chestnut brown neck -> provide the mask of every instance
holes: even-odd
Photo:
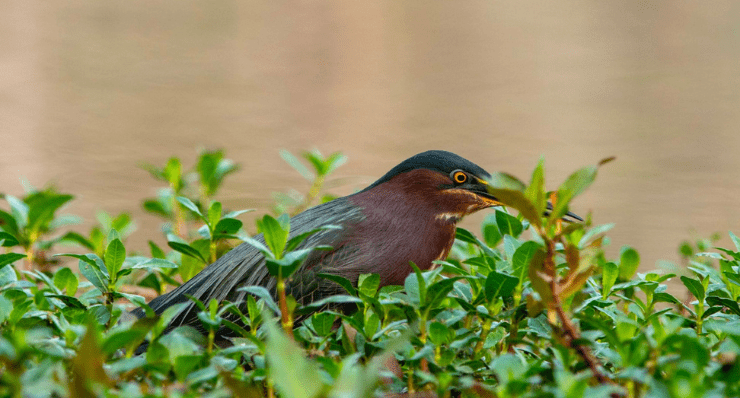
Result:
[[[468,205],[457,203],[451,195],[443,195],[440,187],[451,182],[446,176],[430,170],[418,169],[396,176],[392,179],[369,190],[348,197],[351,202],[362,209],[364,221],[358,225],[354,235],[355,244],[363,246],[361,251],[370,256],[365,263],[372,264],[372,269],[356,271],[360,273],[373,272],[380,274],[382,285],[401,284],[409,273],[413,272],[409,262],[414,262],[422,271],[431,268],[434,260],[440,260],[446,257],[454,241],[455,233],[455,223],[463,216]]]

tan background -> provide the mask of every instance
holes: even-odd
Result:
[[[329,1],[166,1],[160,0],[37,2],[25,0],[0,0],[0,191],[21,195],[20,177],[39,187],[50,182],[78,196],[67,210],[92,221],[96,210],[130,211],[141,226],[132,239],[139,245],[158,235],[158,219],[143,213],[139,202],[160,186],[136,165],[146,161],[161,165],[173,154],[191,165],[198,148],[226,148],[228,156],[240,162],[244,169],[229,179],[221,197],[229,207],[267,209],[271,192],[308,187],[280,158],[277,151],[318,148],[325,153],[342,150],[350,160],[337,174],[335,193],[346,194],[364,186],[409,155],[431,148],[450,149],[487,168],[527,177],[541,155],[547,160],[549,187],[554,188],[574,169],[614,154],[619,159],[603,169],[595,185],[573,205],[577,213],[594,212],[596,223],[616,222],[611,253],[630,243],[642,253],[645,269],[654,268],[657,259],[677,260],[676,247],[682,239],[740,229],[740,179],[740,2],[537,1],[371,2]],[[479,217],[465,224],[474,229]]]

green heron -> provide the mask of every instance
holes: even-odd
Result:
[[[483,168],[451,152],[432,149],[406,159],[368,187],[356,193],[310,208],[291,218],[290,237],[333,224],[342,228],[321,230],[305,240],[300,248],[331,246],[331,250],[314,250],[295,273],[286,282],[286,293],[291,294],[299,304],[307,304],[344,291],[340,286],[317,274],[335,274],[348,279],[355,284],[361,274],[376,273],[380,275],[380,285],[400,285],[412,271],[411,261],[422,270],[430,269],[436,260],[445,259],[454,243],[457,222],[467,215],[485,208],[502,205],[498,200],[487,192],[485,180],[491,176]],[[213,299],[243,304],[247,293],[238,288],[252,285],[263,286],[276,296],[276,281],[268,272],[263,254],[247,242],[230,251],[181,286],[152,300],[149,304],[158,315],[174,304],[190,301],[188,295],[206,303]],[[191,304],[170,323],[169,329],[182,325],[191,325],[201,330],[197,307]],[[133,314],[143,318],[144,311],[138,308]],[[265,243],[261,233],[254,238]]]

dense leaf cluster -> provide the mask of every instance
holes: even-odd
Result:
[[[451,256],[432,271],[411,273],[402,286],[381,286],[378,275],[362,275],[356,285],[341,277],[325,275],[347,292],[301,307],[280,288],[308,253],[295,247],[308,236],[289,237],[289,217],[263,216],[256,224],[266,243],[251,239],[238,217],[245,211],[226,211],[214,198],[225,177],[237,168],[221,151],[202,153],[191,172],[183,172],[180,160],[173,158],[162,168],[147,166],[153,175],[169,184],[143,206],[164,218],[169,251],[150,241],[146,256],[126,248],[126,239],[134,229],[131,217],[99,215],[100,224],[85,235],[61,230],[71,218],[57,215],[58,209],[73,197],[50,189],[29,192],[23,199],[6,195],[6,210],[0,210],[0,302],[0,396],[52,397],[178,397],[372,397],[376,396],[565,397],[709,397],[740,396],[740,239],[730,233],[736,249],[700,247],[698,256],[688,243],[680,247],[688,262],[677,274],[638,273],[639,254],[625,246],[616,260],[607,259],[602,250],[610,225],[562,224],[570,202],[594,180],[598,165],[578,170],[554,192],[545,192],[543,164],[538,164],[528,185],[501,173],[492,178],[490,192],[521,214],[518,218],[499,209],[485,219],[479,236],[460,228]],[[187,326],[163,333],[180,307],[171,307],[160,317],[153,316],[142,294],[152,297],[189,278],[241,240],[256,246],[268,259],[269,272],[279,281],[277,298],[261,287],[244,287],[250,294],[246,303],[197,303],[206,336]],[[282,211],[301,210],[320,197],[326,177],[345,160],[341,155],[305,154],[313,173],[290,153],[282,156],[312,183],[308,195],[278,203]],[[225,326],[239,336],[220,342],[214,332]],[[86,253],[59,253],[61,244],[75,244]],[[151,316],[136,320],[127,313],[139,305]],[[666,282],[678,278],[686,289],[668,289]],[[339,312],[338,306],[354,305],[355,311]]]

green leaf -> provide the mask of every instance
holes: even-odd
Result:
[[[519,281],[516,277],[495,271],[491,271],[486,279],[485,286],[485,295],[487,300],[490,301],[495,298],[511,296]]]
[[[189,210],[196,214],[202,219],[206,222],[208,222],[209,221],[205,218],[196,204],[186,197],[180,196],[176,196],[176,200]]]
[[[335,230],[341,229],[341,226],[333,225],[326,225],[319,228],[314,229],[292,237],[287,243],[285,251],[291,251],[298,247],[304,241],[311,236],[321,231],[334,229]]]
[[[13,309],[13,302],[4,296],[0,294],[0,324],[3,324],[10,314]],[[8,357],[8,355],[2,355],[7,353],[0,349],[0,356]],[[4,342],[0,339],[0,343]]]
[[[380,276],[377,274],[363,274],[359,276],[358,284],[359,292],[369,297],[375,297],[375,296],[380,285]]]
[[[215,223],[214,233],[222,235],[231,235],[236,233],[240,230],[243,225],[243,223],[239,220],[231,218],[224,218]]]
[[[522,193],[525,191],[526,186],[524,183],[514,176],[506,173],[498,172],[491,173],[491,177],[488,181],[491,187],[500,190],[509,190],[516,191]]]
[[[684,276],[679,277],[683,283],[692,294],[699,302],[703,302],[705,297],[705,291],[704,287],[700,281]]]
[[[63,302],[67,306],[73,308],[79,309],[86,310],[87,308],[83,303],[73,296],[66,295],[50,294],[46,294],[45,297],[58,299]]]
[[[175,192],[179,192],[182,187],[182,182],[181,163],[179,159],[175,157],[168,159],[168,160],[162,172],[162,177],[168,181]]]
[[[309,161],[313,166],[319,176],[324,176],[327,172],[328,166],[325,162],[323,157],[317,149],[311,152],[302,152],[303,157]]]
[[[54,219],[54,215],[56,211],[69,201],[73,199],[73,195],[58,194],[52,191],[48,191],[37,192],[27,196],[25,200],[28,205],[28,229],[32,231],[46,231],[50,222]]]
[[[736,250],[740,252],[740,238],[737,236],[731,231],[729,231],[729,235],[734,244],[736,248]]]
[[[612,262],[606,262],[603,267],[602,272],[602,299],[607,300],[616,281],[619,275],[619,267]]]
[[[463,228],[459,227],[456,230],[456,236],[455,238],[461,241],[472,244],[478,247],[488,256],[495,258],[499,256],[490,248],[486,244],[482,242],[469,231]]]
[[[550,286],[550,281],[544,271],[544,262],[546,255],[544,249],[539,249],[534,253],[528,269],[528,275],[533,289],[540,295],[541,301],[545,304],[551,303],[553,299],[552,294],[552,290]]]
[[[527,241],[517,248],[512,257],[512,266],[514,271],[514,275],[518,278],[519,283],[523,283],[523,282],[528,274],[528,269],[532,259],[537,250],[541,250],[541,245],[533,241]]]
[[[489,247],[496,247],[503,237],[496,224],[495,219],[496,218],[495,214],[488,214],[483,223],[482,229],[482,233],[484,241]]]
[[[100,383],[105,386],[112,387],[113,383],[105,372],[103,365],[105,359],[100,347],[99,338],[99,333],[91,321],[85,333],[78,346],[77,354],[72,358],[70,368],[72,377],[80,381],[70,385],[75,386],[76,391],[70,391],[70,396],[87,397],[93,396],[88,386],[92,382]]]
[[[102,292],[108,292],[108,287],[109,277],[103,273],[99,265],[95,262],[90,262],[80,258],[79,265],[79,269],[83,276]]]
[[[265,357],[270,367],[270,375],[276,389],[282,397],[303,398],[313,398],[318,396],[324,388],[321,375],[316,365],[305,357],[303,350],[291,340],[271,320],[265,323],[267,331],[267,344],[265,352]]]
[[[17,223],[14,216],[0,209],[0,227],[5,231],[15,237],[19,236],[19,231]]]
[[[29,223],[29,212],[30,210],[28,205],[19,199],[14,196],[10,195],[5,195],[6,201],[10,204],[11,208],[12,218],[16,224],[16,228],[21,229],[25,228]]]
[[[292,167],[308,181],[312,181],[316,176],[310,171],[292,154],[284,149],[280,151],[280,156]]]
[[[505,206],[515,209],[520,212],[520,214],[532,224],[538,227],[542,225],[542,213],[538,212],[534,204],[526,198],[523,192],[516,190],[502,189],[491,186],[487,186],[487,190],[491,194],[500,202]]]
[[[330,304],[358,304],[364,301],[354,296],[344,295],[333,295],[317,301],[311,303],[301,307],[299,311],[296,312],[299,314],[308,313],[322,309],[326,306]]]
[[[170,217],[171,213],[170,210],[165,207],[162,203],[157,200],[151,199],[143,201],[143,207],[146,211],[166,218]]]
[[[330,174],[347,161],[347,157],[340,152],[335,152],[330,155],[325,161],[326,167],[325,173]]]
[[[208,263],[199,251],[187,244],[174,241],[168,241],[168,246],[174,250],[181,253],[191,257],[199,260],[204,263]]]
[[[352,283],[349,279],[343,277],[338,275],[330,274],[320,273],[316,276],[335,282],[336,283],[346,290],[350,295],[355,296],[358,294]]]
[[[0,254],[0,269],[1,269],[6,265],[10,264],[16,261],[26,257],[26,255],[17,253],[8,253],[4,254]]]
[[[594,181],[598,170],[598,166],[587,166],[571,174],[559,188],[557,192],[557,200],[549,217],[551,222],[552,221],[562,218],[566,213],[571,200],[585,191]]]
[[[124,269],[170,269],[179,268],[178,264],[172,262],[164,259],[156,258],[152,258],[144,261],[129,265],[125,266]]]
[[[428,286],[426,290],[426,303],[423,307],[427,309],[432,309],[439,306],[440,302],[445,299],[454,288],[454,283],[462,277],[452,277],[443,279]]]
[[[70,269],[65,267],[58,270],[55,274],[53,278],[53,282],[56,287],[61,291],[66,289],[66,294],[69,296],[74,296],[77,290],[78,286],[78,278]]]
[[[126,253],[125,248],[123,244],[120,239],[115,239],[110,242],[107,248],[105,254],[105,263],[112,280],[115,282],[117,275],[121,268],[126,257]]]
[[[432,322],[429,326],[428,330],[429,334],[429,339],[437,346],[444,344],[448,344],[452,339],[453,333],[452,329],[439,322]]]
[[[426,300],[426,283],[418,267],[412,262],[411,263],[414,273],[407,276],[405,280],[404,286],[406,290],[407,295],[412,299],[412,302],[417,303],[423,304]]]
[[[523,227],[521,223],[517,218],[510,215],[502,211],[496,210],[496,220],[498,228],[501,233],[505,235],[510,235],[514,237],[518,237],[523,231]]]
[[[582,249],[588,245],[595,237],[601,234],[605,233],[613,228],[615,224],[611,223],[610,224],[606,224],[590,228],[586,232],[580,240],[578,244],[578,248]]]
[[[640,257],[638,252],[634,249],[628,246],[624,246],[621,250],[620,256],[619,273],[619,278],[623,280],[630,280],[636,273],[640,263]]]
[[[162,249],[155,243],[149,239],[148,244],[150,248],[151,256],[154,258],[165,259],[166,255]]]
[[[220,221],[222,214],[222,207],[221,203],[216,201],[212,203],[208,211],[208,219],[207,224],[216,231],[219,229],[213,227],[220,223],[219,219]],[[242,223],[239,221],[240,225]],[[233,233],[232,231],[228,233]],[[238,229],[234,232],[238,231]],[[239,220],[234,220],[237,221]]]
[[[290,228],[289,223],[283,216],[283,222],[281,222],[269,215],[265,215],[262,219],[257,222],[259,231],[263,234],[266,244],[277,259],[281,258],[284,250],[286,246]]]
[[[329,313],[319,312],[312,315],[311,319],[311,323],[315,332],[316,332],[318,336],[325,337],[329,335],[332,331],[333,325],[336,319],[336,315]]]
[[[12,235],[6,232],[0,231],[0,246],[4,247],[8,247],[15,246],[19,244],[19,241]],[[0,225],[2,225],[1,221]]]
[[[297,268],[301,266],[308,255],[314,249],[303,249],[289,252],[279,259],[274,259],[266,258],[266,264],[269,273],[273,276],[279,276],[287,279],[294,273]]]
[[[236,289],[239,291],[244,291],[253,295],[263,300],[264,303],[276,314],[280,314],[280,310],[278,306],[274,301],[273,297],[267,289],[261,286],[247,286]],[[251,313],[250,311],[250,316],[254,316]]]
[[[134,347],[143,341],[149,330],[143,327],[133,327],[130,329],[121,330],[111,334],[111,335],[106,338],[102,345],[102,351],[108,355],[115,353],[118,350],[124,347]]]
[[[70,242],[75,243],[91,251],[95,251],[95,245],[89,240],[85,237],[78,233],[70,231],[64,234],[60,239],[61,242]]]
[[[267,257],[274,257],[273,254],[269,248],[264,244],[258,240],[253,238],[247,237],[243,237],[242,240],[257,249]]]
[[[546,192],[544,178],[544,158],[540,158],[539,162],[532,175],[530,185],[526,188],[524,193],[526,198],[533,204],[538,214],[544,214],[546,207]]]
[[[707,303],[712,306],[722,306],[727,308],[731,310],[735,315],[740,315],[740,306],[737,301],[715,296],[708,296],[706,299]]]

